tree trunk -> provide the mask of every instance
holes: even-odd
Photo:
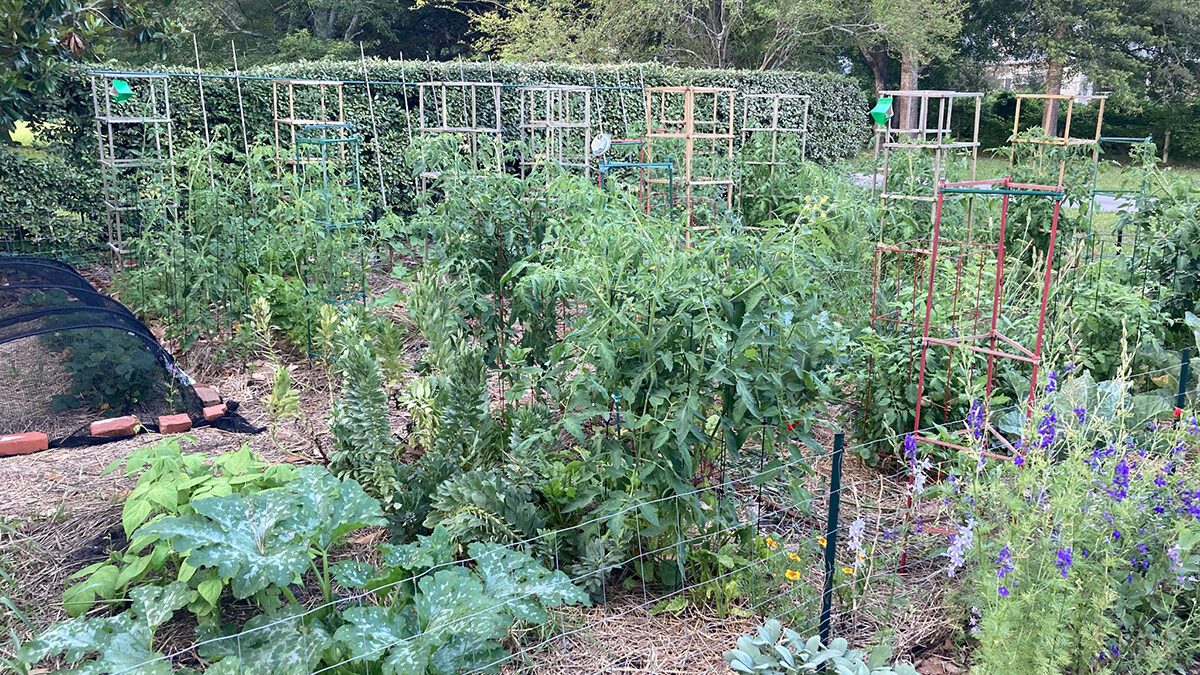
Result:
[[[911,50],[904,50],[901,56],[900,71],[900,90],[914,90],[918,88],[919,70],[918,54]],[[923,121],[919,120],[918,101],[917,97],[905,97],[900,100],[899,119],[899,129],[917,129],[923,125]]]
[[[1045,90],[1046,95],[1056,95],[1061,94],[1064,69],[1064,65],[1061,60],[1052,58],[1047,63]],[[1058,133],[1058,119],[1059,101],[1055,99],[1046,99],[1044,109],[1042,125],[1046,136],[1056,137]]]
[[[887,51],[880,48],[869,48],[863,47],[861,52],[867,65],[870,70],[874,80],[875,94],[878,98],[887,87]]]
[[[1045,90],[1046,95],[1056,95],[1061,94],[1065,64],[1061,56],[1052,54],[1047,60]],[[1045,133],[1049,136],[1053,137],[1057,136],[1059,101],[1051,99],[1046,99],[1044,108],[1042,125]],[[1059,24],[1054,29],[1052,36],[1052,44],[1061,43],[1066,37],[1068,29],[1067,24]]]

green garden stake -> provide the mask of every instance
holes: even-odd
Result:
[[[114,79],[111,83],[111,89],[110,93],[113,101],[119,104],[125,102],[131,98],[134,92],[127,81],[119,79]]]
[[[893,97],[881,97],[878,101],[874,108],[871,109],[870,114],[876,125],[884,126],[891,117],[893,113],[892,107]]]
[[[844,439],[844,433],[840,432],[834,435],[832,461],[827,510],[827,520],[825,533],[824,562],[824,580],[818,631],[822,645],[829,645],[831,638],[831,626],[834,572],[835,567],[840,501]]]

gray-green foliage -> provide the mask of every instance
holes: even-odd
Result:
[[[476,565],[474,569],[458,566],[440,569],[418,581],[411,604],[350,608],[344,614],[347,623],[336,631],[335,638],[346,645],[355,660],[379,663],[384,674],[431,673],[441,675],[476,669],[495,673],[508,655],[499,642],[517,620],[538,626],[549,618],[544,608],[576,603],[587,604],[588,599],[562,572],[547,570],[526,554],[494,544],[476,542],[467,549]]]
[[[357,333],[358,322],[351,322],[339,331],[340,352],[335,358],[335,367],[342,374],[343,384],[341,393],[333,408],[330,425],[334,440],[334,448],[330,455],[330,470],[337,475],[355,479],[370,494],[391,510],[398,492],[396,460],[397,443],[392,435],[388,421],[388,399],[384,390],[382,369],[366,339]]]
[[[724,657],[734,672],[759,675],[785,675],[796,673],[816,672],[821,668],[839,675],[917,675],[917,670],[907,663],[888,665],[891,650],[877,649],[868,654],[860,650],[850,649],[846,639],[836,638],[827,646],[823,646],[817,636],[806,638],[792,630],[783,628],[778,620],[768,619],[754,634],[740,637],[737,642],[737,648],[724,652]]]
[[[148,675],[164,675],[172,672],[171,664],[153,649],[153,631],[172,617],[174,612],[185,605],[194,592],[183,582],[175,581],[163,586],[143,586],[130,591],[132,606],[128,611],[114,616],[72,619],[52,626],[35,639],[20,646],[17,657],[24,664],[35,664],[47,658],[61,656],[67,664],[77,667],[65,671],[83,675],[116,672],[136,672]]]

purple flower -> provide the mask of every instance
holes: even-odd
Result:
[[[1058,569],[1060,574],[1064,579],[1068,577],[1068,572],[1073,562],[1072,547],[1065,547],[1058,550],[1055,564]]]
[[[1109,496],[1116,500],[1118,503],[1122,502],[1127,495],[1127,491],[1129,484],[1129,465],[1123,457],[1115,468],[1112,481],[1112,486],[1108,491]]]
[[[1039,423],[1038,427],[1039,439],[1039,448],[1044,450],[1049,448],[1055,441],[1057,434],[1057,430],[1056,426],[1057,420],[1055,413],[1049,410]]]
[[[1010,593],[1009,589],[1003,585],[998,586],[998,594],[1002,597],[1009,597]]]
[[[1190,435],[1200,435],[1200,423],[1199,425],[1195,413],[1189,418],[1188,433]]]
[[[1077,418],[1080,425],[1082,425],[1086,423],[1087,412],[1085,406],[1078,406],[1072,409]]]
[[[1025,463],[1024,456],[1018,453],[1013,458],[1013,464],[1018,467],[1023,467]]]
[[[1049,374],[1048,381],[1045,387],[1045,393],[1054,393],[1057,389],[1057,372],[1052,370]]]
[[[968,426],[974,438],[978,440],[982,437],[985,417],[983,406],[978,399],[973,399],[967,417]]]
[[[975,521],[972,517],[964,525],[959,527],[957,534],[952,536],[950,545],[945,554],[950,560],[947,570],[948,577],[953,577],[960,568],[964,565],[966,553],[970,550],[973,544],[973,528]]]
[[[912,432],[904,435],[903,444],[905,458],[910,465],[915,464],[917,456],[917,441]]]
[[[1073,371],[1076,367],[1076,364],[1072,363],[1068,363],[1064,368],[1065,372],[1069,372]]]
[[[996,561],[997,573],[997,579],[1004,580],[1015,568],[1012,559],[1010,547],[1006,544],[1002,549],[999,554]]]
[[[1119,530],[1114,529],[1112,533],[1112,538],[1115,542],[1121,538],[1121,534]]]

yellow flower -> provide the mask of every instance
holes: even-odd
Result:
[[[854,572],[853,568],[847,566],[842,568],[843,573],[847,574],[848,575],[855,573]]]
[[[787,569],[785,573],[785,577],[790,581],[796,581],[800,579],[801,575],[799,571],[791,569]]]
[[[767,547],[771,550],[776,550],[778,547],[778,542],[768,535],[765,539],[765,543]]]
[[[787,555],[788,558],[794,561],[798,562],[800,561],[800,557],[794,552],[789,552]]]
[[[817,536],[817,541],[820,546],[825,547],[827,544],[827,539],[823,536]]]

